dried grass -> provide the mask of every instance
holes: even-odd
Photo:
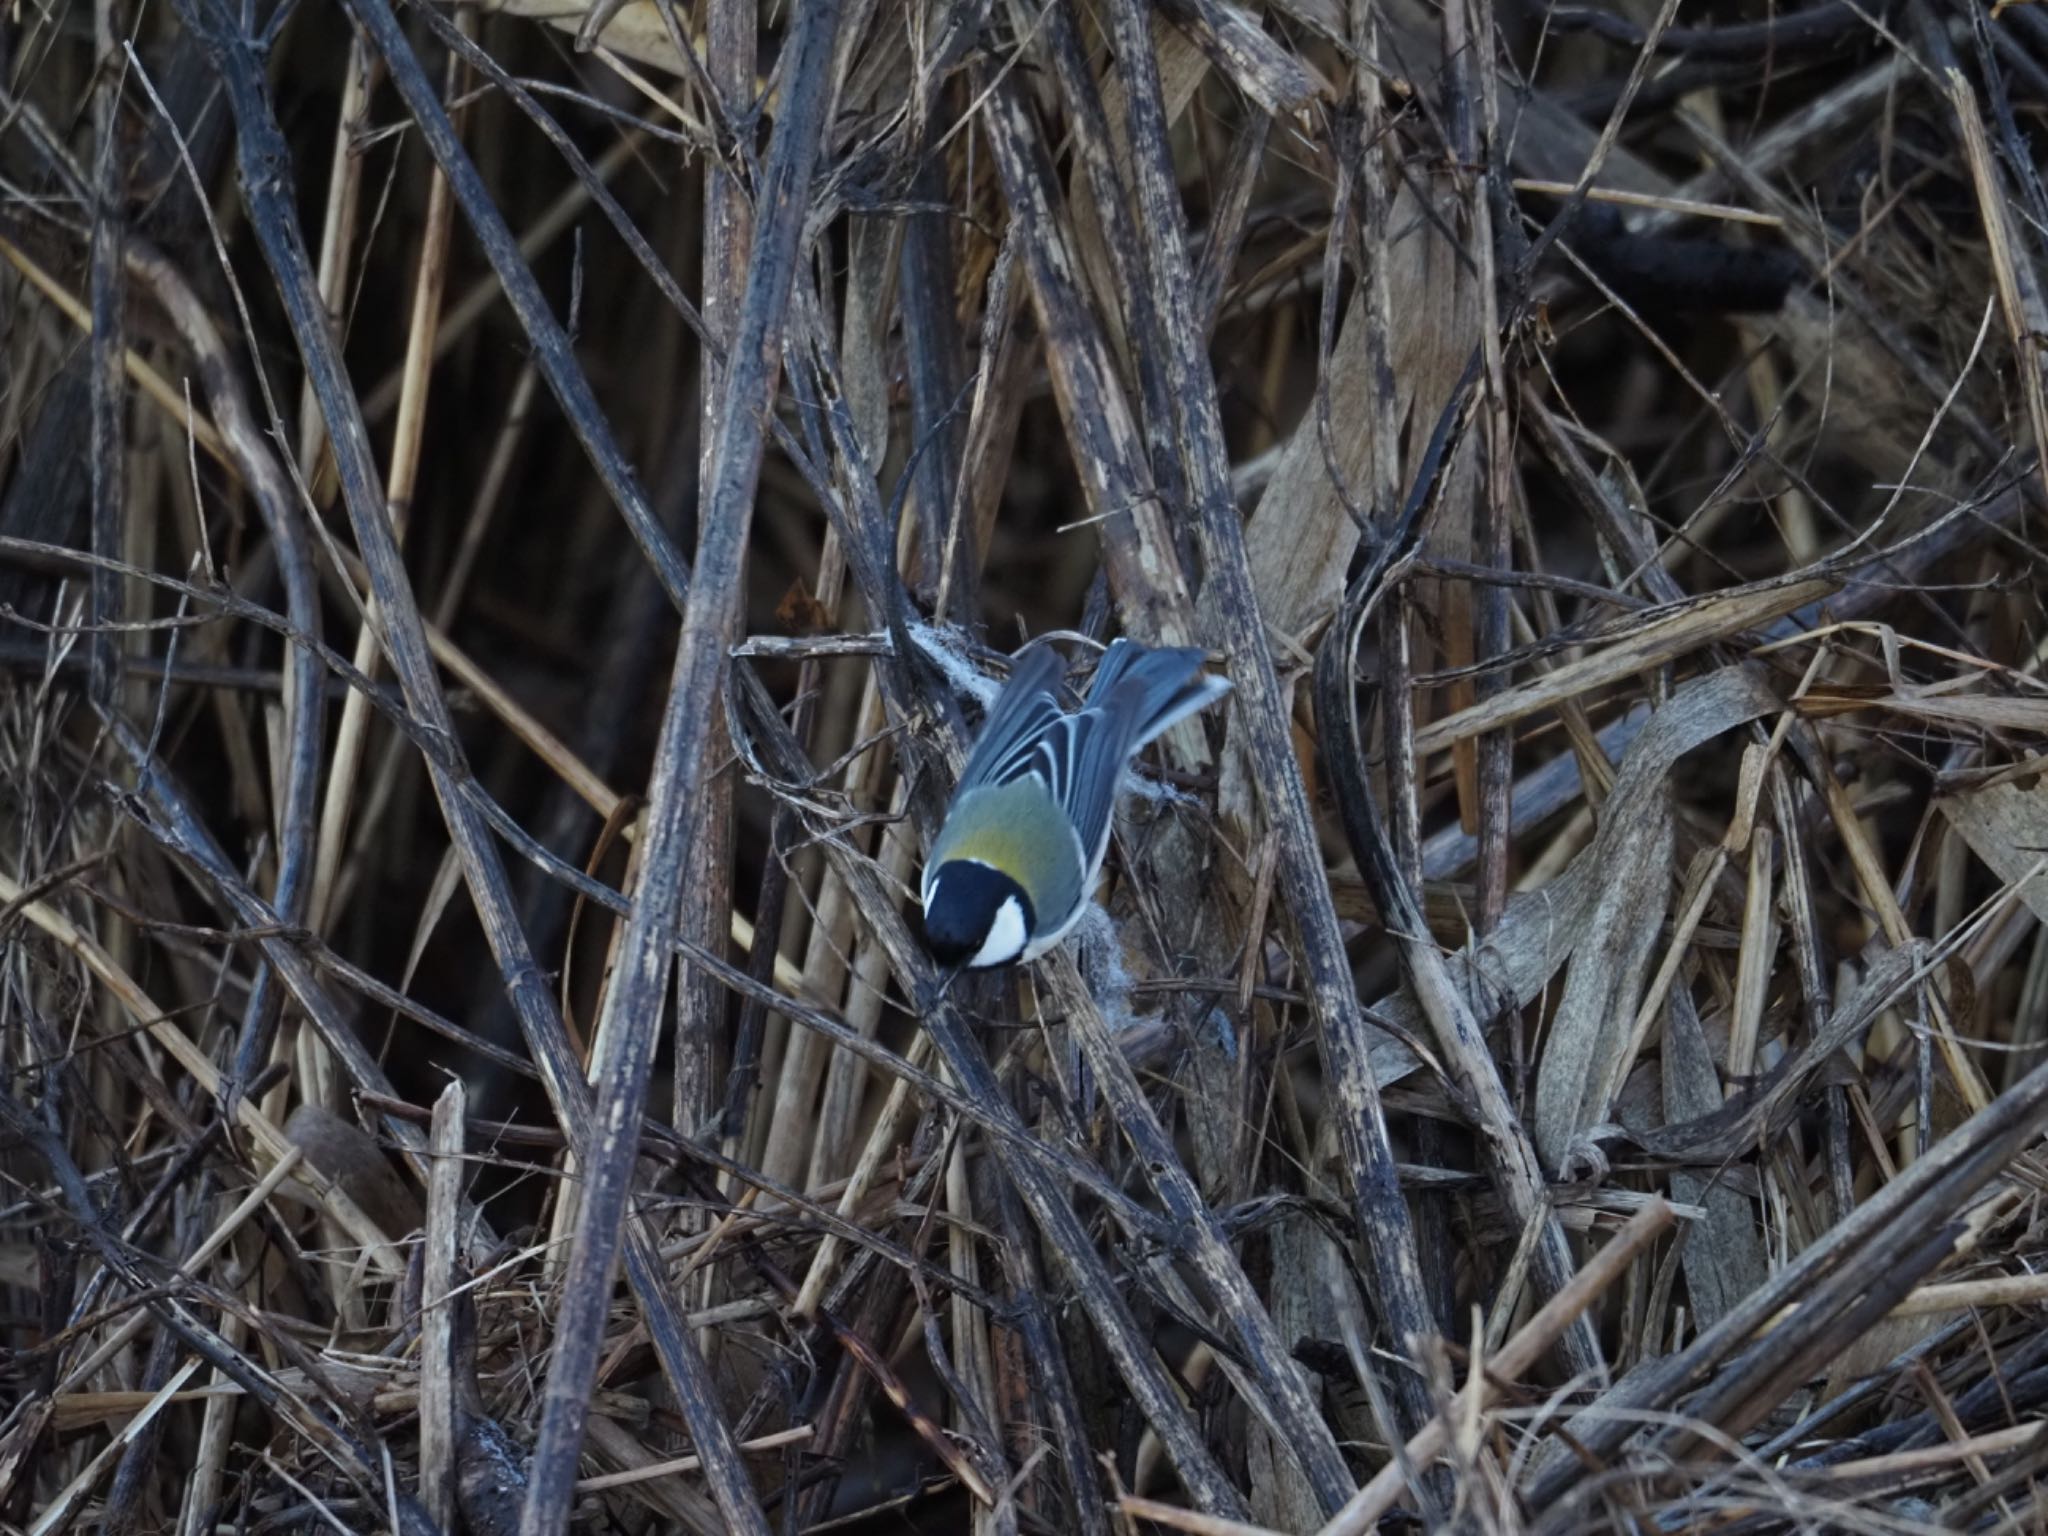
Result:
[[[0,1515],[9,1529],[1038,1532],[2034,1530],[2044,1522],[2041,1134],[2048,1110],[2048,693],[2034,533],[2045,500],[2048,25],[2027,5],[1485,7],[1400,0],[890,6],[854,1],[291,7],[95,2],[8,15],[0,142]],[[1000,654],[1047,630],[1205,645],[1236,685],[1229,707],[1172,733],[1121,817],[1101,920],[1029,973],[939,985],[907,896]]]

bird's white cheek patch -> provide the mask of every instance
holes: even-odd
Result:
[[[984,944],[968,963],[970,969],[986,968],[1006,964],[1018,958],[1025,948],[1028,936],[1022,906],[1012,897],[1005,900],[998,909]]]

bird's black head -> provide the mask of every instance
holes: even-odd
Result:
[[[942,965],[978,969],[1010,964],[1022,956],[1035,926],[1035,911],[1023,887],[1010,876],[976,860],[949,860],[931,877],[923,910],[926,947]]]

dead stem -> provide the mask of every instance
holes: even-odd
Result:
[[[2037,6],[1730,2],[1714,14],[1477,0],[1106,0],[1090,5],[491,0],[480,6],[99,1],[14,15],[0,124],[0,1517],[10,1529],[823,1532],[1275,1532],[2032,1529],[2042,1522],[2048,993],[2048,690],[2037,529],[2048,506],[2048,192],[2041,171],[2048,24]],[[1114,636],[1201,647],[1234,691],[1137,765],[1086,937],[1019,972],[942,974],[916,932],[919,865],[1006,655],[1048,637],[1080,685]]]

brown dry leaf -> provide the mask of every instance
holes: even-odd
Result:
[[[1918,432],[1901,432],[1901,421],[1922,425],[1937,403],[1907,377],[1894,357],[1862,321],[1829,302],[1825,294],[1795,293],[1760,328],[1788,351],[1796,367],[1792,382],[1799,392],[1825,404],[1831,448],[1851,457],[1879,483],[1895,483],[1911,465],[1914,485],[1934,491],[1958,490],[1955,473],[1934,455],[1914,456]]]
[[[774,616],[786,633],[797,636],[810,636],[827,632],[832,622],[830,611],[816,598],[803,578],[797,577],[777,605]]]
[[[1310,1217],[1289,1215],[1275,1224],[1270,1239],[1273,1252],[1273,1288],[1269,1304],[1275,1325],[1287,1339],[1342,1337],[1342,1324],[1335,1313],[1328,1279],[1341,1263],[1322,1224]],[[1263,1425],[1247,1425],[1246,1454],[1251,1476],[1253,1520],[1281,1531],[1314,1530],[1323,1522],[1314,1495],[1292,1459]],[[1368,1432],[1368,1425],[1339,1426]]]
[[[2009,885],[2019,884],[2019,896],[2038,918],[2048,922],[2048,917],[2048,830],[2048,782],[2038,777],[2029,785],[2002,782],[1943,797],[1936,802],[1943,815],[1988,867]]]
[[[1663,781],[1646,779],[1625,795],[1618,791],[1601,814],[1606,854],[1601,865],[1603,873],[1568,968],[1564,989],[1537,1069],[1533,1137],[1547,1167],[1564,1169],[1573,1137],[1604,1118],[1617,1089],[1627,1042],[1657,945],[1672,885],[1673,842],[1671,813]]]
[[[904,225],[896,218],[862,218],[854,222],[843,312],[842,375],[856,433],[874,470],[879,472],[887,454],[889,435],[889,385],[887,339],[895,286],[896,259]]]
[[[130,17],[176,120],[214,86],[223,132],[132,144],[136,100],[103,60],[118,7],[47,35],[48,67],[22,74],[9,163],[147,231],[208,209],[237,271],[279,292],[233,347],[199,322],[209,249],[40,222],[0,400],[0,602],[20,619],[0,696],[9,929],[5,1303],[44,1383],[0,1433],[0,1504],[24,1526],[211,1524],[224,1500],[390,1522],[510,1533],[521,1518],[749,1532],[893,1513],[933,1527],[966,1521],[1109,1536],[1122,1480],[1154,1523],[1319,1530],[1375,1462],[1406,1520],[1597,1522],[1584,1465],[1609,1467],[1656,1524],[1694,1517],[1702,1450],[1739,1478],[1843,1434],[1898,1433],[1945,1524],[1980,1523],[2031,1468],[1999,1417],[2034,1345],[2037,1286],[1932,1295],[1927,1278],[2030,1268],[2048,1028],[2048,701],[2027,507],[2040,486],[2041,188],[2023,150],[2029,26],[1849,29],[1752,86],[1663,69],[1688,48],[1629,16],[1470,16],[1431,0],[1116,0],[1107,6],[490,0],[470,39],[527,89],[498,91],[445,8],[354,0],[345,50],[287,7],[278,70],[164,7]],[[944,1003],[906,918],[961,741],[940,678],[841,630],[898,610],[914,606],[1002,648],[1059,630],[1208,642],[1242,691],[1159,754],[1199,804],[1122,820],[1108,903],[1132,1006],[1098,1018],[1057,966],[959,979]],[[1321,759],[1303,677],[1364,540],[1353,513],[1400,496],[1481,334],[1500,277],[1499,389],[1541,461],[1464,434],[1389,611],[1411,616],[1409,666],[1370,636],[1359,678],[1414,694],[1427,773]],[[619,1154],[650,1057],[650,1156],[590,1157],[574,1018],[602,892],[563,893],[583,801],[618,835],[653,782],[664,849],[631,889],[685,894],[691,932],[729,927],[751,968],[644,993],[603,1086]],[[202,1375],[131,1264],[95,1265],[96,1220],[157,1183],[169,1204],[134,1237],[230,1307]],[[406,1285],[401,1239],[429,1100],[452,1074],[495,1102],[435,1159],[426,1280]],[[1425,885],[1389,940],[1348,846],[1374,787]],[[672,789],[717,771],[720,681],[760,716],[729,842]],[[829,1312],[888,1355],[933,1353],[943,1379],[879,1384],[790,1350]],[[1508,241],[1582,182],[1601,206],[1526,275],[1465,216],[1489,186]],[[1331,1267],[1364,1258],[1399,1425],[1379,1422],[1338,1361],[1368,1348]],[[750,231],[720,250],[704,77],[729,85]],[[1769,316],[1661,285],[1690,259],[1801,289]],[[225,1096],[259,1190],[181,1185]],[[673,611],[687,564],[761,665],[726,666]],[[637,1193],[628,1287],[604,1279],[607,1245],[549,1241]],[[295,421],[256,431],[241,346],[300,375]],[[344,674],[315,629],[371,595],[384,648]],[[1431,1510],[1384,1445],[1446,1404]],[[1628,1149],[1555,1206],[1542,1175],[1620,1120]],[[317,593],[338,495],[377,579]],[[1832,1486],[1829,1523],[1896,1525],[1896,1486]],[[1599,1248],[1604,1226],[1669,1195],[1687,1230]],[[305,525],[274,450],[329,442]],[[1309,781],[1311,825],[1245,773],[1248,733],[1265,768]],[[1802,1421],[1819,1389],[1876,1372],[1855,1420]],[[1335,203],[1363,118],[1386,193]],[[713,1090],[725,1162],[671,1160]],[[1846,587],[1779,620],[1770,587],[1826,571]],[[1893,1288],[1974,1316],[1877,1327]],[[1245,683],[1266,651],[1293,703],[1293,735]],[[546,146],[532,103],[601,155],[590,171]],[[933,582],[934,501],[957,512],[959,557]],[[300,1069],[257,1095],[227,1091],[257,1054]],[[1756,1478],[1725,1486],[1767,1524],[1793,1520]],[[333,755],[329,695],[375,732]],[[1513,779],[1472,795],[1483,730]],[[279,998],[325,1045],[268,1040]],[[1349,1029],[1346,968],[1389,1032]],[[920,1434],[865,1433],[912,1390]],[[1513,514],[1507,549],[1473,538],[1483,507]],[[454,1247],[490,1256],[450,1308]],[[1375,1099],[1417,1054],[1450,1070]],[[1265,636],[1240,605],[1245,525]],[[916,1439],[959,1475],[916,1488]],[[305,870],[358,900],[294,902]],[[1770,24],[1770,0],[1742,0],[1716,23]],[[769,1240],[797,1299],[751,1262]],[[90,324],[113,279],[123,327]],[[709,563],[667,546],[695,522]]]
[[[1703,1117],[1644,1132],[1636,1137],[1639,1147],[1654,1156],[1680,1160],[1717,1162],[1742,1157],[1782,1128],[1786,1117],[1795,1111],[1795,1099],[1836,1053],[1865,1034],[1884,1011],[1894,1006],[1902,994],[1925,977],[1929,969],[1928,945],[1915,940],[1899,947],[1877,949],[1864,975],[1850,988],[1809,1038],[1760,1074],[1742,1092],[1719,1104]],[[1947,968],[1952,971],[1960,964],[1950,959]]]
[[[1693,1225],[1681,1260],[1696,1329],[1708,1328],[1764,1281],[1769,1269],[1752,1201],[1738,1190],[1698,1172],[1677,1169],[1673,1175],[1673,1192],[1679,1199],[1702,1206],[1707,1214]],[[1713,1113],[1722,1103],[1721,1084],[1691,995],[1681,987],[1673,990],[1666,1007],[1661,1072],[1665,1124],[1683,1123]]]
[[[1354,500],[1367,495],[1373,482],[1371,418],[1375,400],[1368,354],[1366,305],[1360,297],[1348,307],[1328,364],[1331,457],[1326,454],[1313,407],[1300,420],[1246,528],[1247,552],[1262,615],[1271,630],[1297,636],[1334,606],[1361,533],[1332,474],[1330,458]],[[1457,255],[1443,239],[1416,194],[1403,184],[1388,216],[1393,238],[1388,286],[1394,330],[1388,342],[1397,390],[1397,416],[1425,441],[1477,342],[1477,306]],[[1439,216],[1451,212],[1456,199],[1437,197]]]
[[[302,1102],[293,1110],[284,1128],[286,1137],[303,1151],[308,1162],[343,1190],[385,1231],[399,1235],[416,1231],[422,1223],[421,1203],[410,1187],[400,1178],[379,1142],[359,1126],[319,1106]]]
[[[1597,129],[1552,95],[1528,92],[1511,76],[1503,74],[1499,83],[1504,118],[1512,100],[1514,128],[1507,149],[1515,173],[1533,179],[1575,184],[1583,173],[1600,135]],[[1443,68],[1442,31],[1437,8],[1421,0],[1390,0],[1379,9],[1392,45],[1386,51],[1413,81],[1434,80]],[[1665,196],[1673,189],[1668,179],[1624,146],[1616,144],[1605,159],[1597,183],[1606,189]]]
[[[1329,40],[1348,45],[1350,41],[1348,22],[1344,10],[1333,0],[1275,0],[1275,8]]]
[[[602,46],[630,60],[664,70],[674,76],[684,73],[654,0],[627,0],[597,39]],[[542,22],[572,36],[580,30],[591,6],[571,0],[481,0],[484,12],[497,11]]]
[[[1628,619],[1619,628],[1620,634],[1602,647],[1593,642],[1584,655],[1417,732],[1415,746],[1418,753],[1436,750],[1500,727],[1676,659],[1715,642],[1735,636],[1836,591],[1839,584],[1826,578],[1718,594]]]
[[[1287,118],[1317,98],[1335,94],[1331,84],[1307,57],[1289,50],[1281,41],[1264,30],[1255,14],[1226,0],[1171,0],[1161,8],[1194,36],[1211,62],[1251,101],[1270,116]]]
[[[1469,945],[1450,960],[1477,1004],[1490,1013],[1497,998],[1525,1006],[1543,990],[1585,934],[1591,912],[1633,818],[1661,788],[1675,761],[1722,733],[1783,707],[1759,668],[1727,667],[1684,686],[1648,719],[1624,759],[1595,837],[1556,881],[1511,899],[1501,924],[1476,951]],[[1375,1039],[1371,1064],[1382,1086],[1411,1073],[1418,1064],[1407,1048],[1390,1034]],[[1405,989],[1380,1000],[1373,1011],[1401,1031],[1419,1037],[1427,1031],[1416,1000]]]
[[[1067,204],[1075,245],[1105,331],[1129,373],[1130,344],[1122,306],[1116,302],[1117,289],[1111,260],[1087,167],[1077,161],[1069,178]],[[1165,111],[1170,125],[1178,121],[1209,72],[1209,64],[1195,40],[1160,17],[1153,18],[1152,33]],[[1132,176],[1124,88],[1112,70],[1098,80],[1098,88],[1109,129],[1113,158],[1124,186],[1129,188]]]
[[[1945,1325],[1947,1319],[1937,1314],[1919,1316],[1888,1316],[1875,1322],[1869,1330],[1854,1340],[1830,1366],[1827,1377],[1819,1392],[1819,1402],[1829,1401],[1860,1380],[1879,1371],[1917,1343]]]
[[[1839,685],[1815,689],[1796,703],[1800,712],[1818,719],[1866,710],[1881,710],[1934,724],[1989,731],[2006,731],[2036,734],[2048,733],[2048,699],[2009,697],[1977,693],[1948,693],[1935,690],[1859,689]]]

